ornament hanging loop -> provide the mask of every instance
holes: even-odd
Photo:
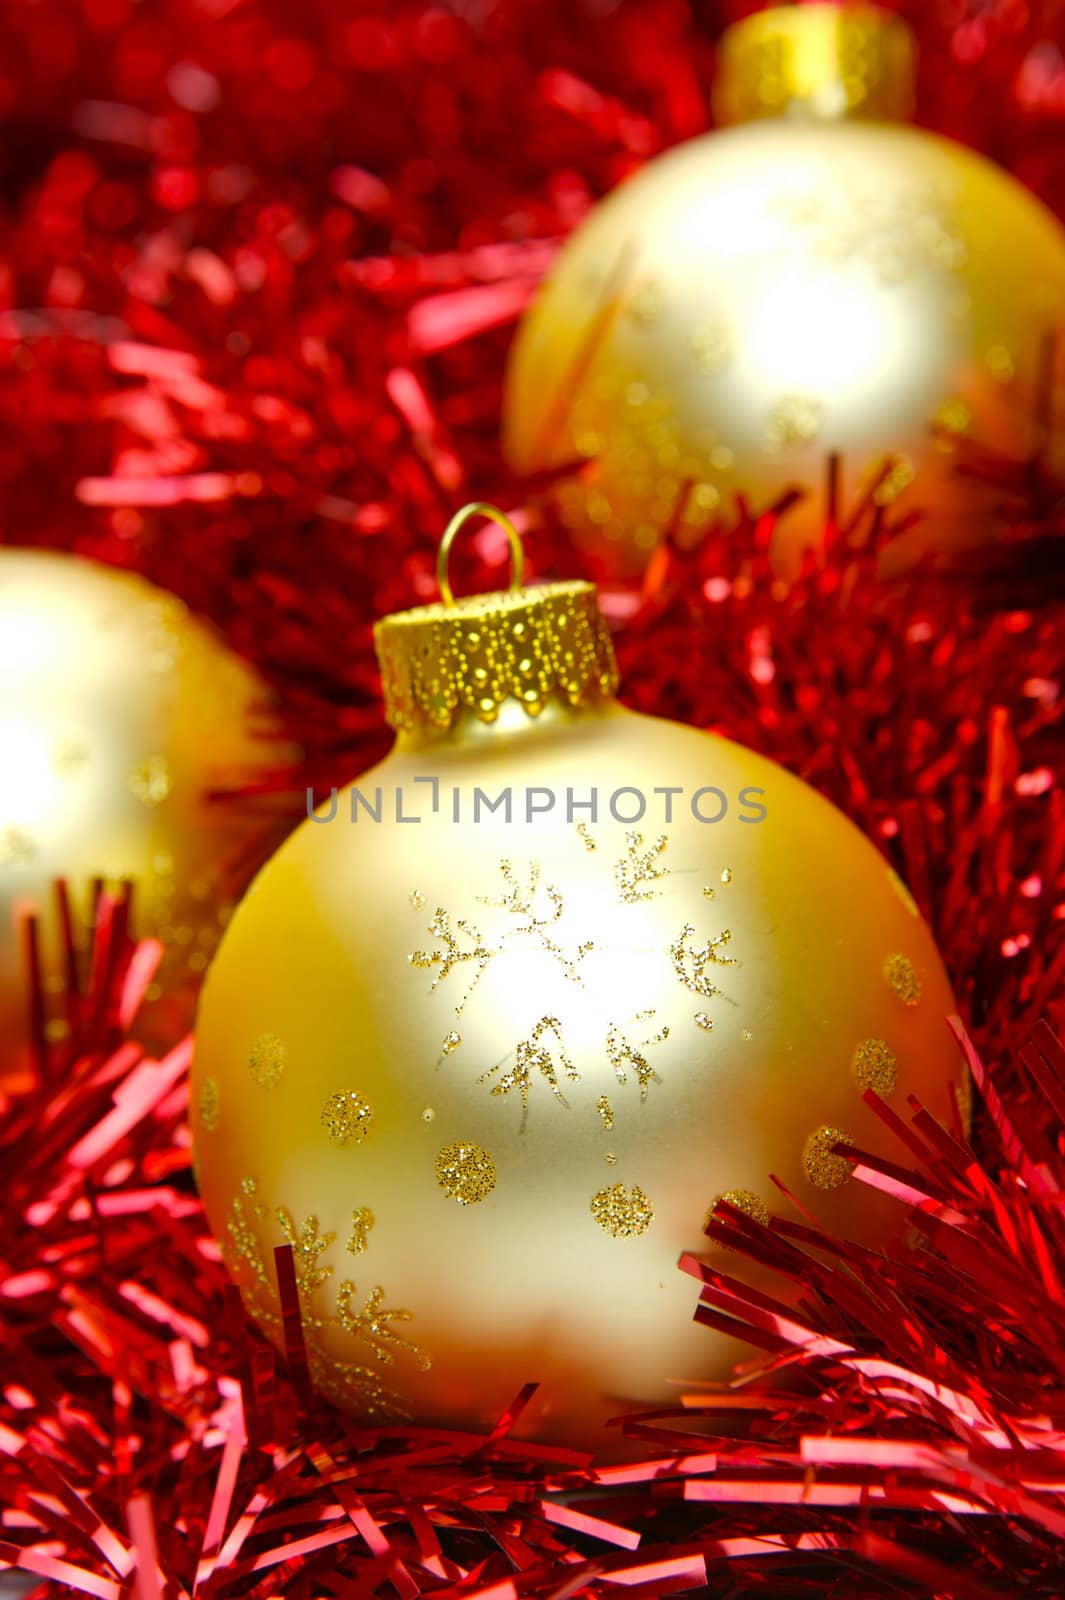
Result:
[[[458,533],[468,520],[475,516],[483,516],[499,525],[506,533],[510,550],[512,570],[509,588],[512,592],[522,589],[524,573],[524,553],[519,532],[509,517],[497,507],[485,502],[472,502],[459,510],[450,520],[441,539],[437,557],[437,583],[444,605],[451,608],[456,604],[448,573],[448,566],[451,547]]]

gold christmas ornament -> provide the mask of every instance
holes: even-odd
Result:
[[[964,436],[1017,459],[1030,457],[1037,444],[1036,399],[1041,355],[1065,312],[1065,233],[1049,211],[1004,172],[967,148],[915,128],[892,124],[912,108],[912,45],[901,19],[869,7],[805,4],[754,14],[724,34],[715,99],[718,123],[737,124],[691,141],[652,162],[603,201],[570,239],[519,329],[507,370],[503,444],[512,466],[526,474],[586,459],[554,489],[563,520],[603,573],[621,577],[640,572],[668,525],[689,542],[741,492],[760,510],[795,484],[813,492],[781,524],[776,551],[782,571],[794,571],[802,548],[822,537],[826,456],[841,453],[844,492],[853,499],[894,461],[875,494],[884,505],[903,494],[924,519],[891,553],[895,566],[913,560],[927,547],[981,538],[990,527],[988,499],[953,469]]]
[[[629,1407],[677,1400],[682,1382],[723,1375],[742,1348],[691,1321],[698,1289],[676,1266],[681,1251],[715,1254],[702,1229],[719,1195],[764,1222],[778,1176],[831,1225],[874,1240],[887,1222],[876,1195],[852,1182],[840,1138],[884,1150],[891,1140],[861,1094],[870,1085],[903,1112],[910,1093],[944,1119],[962,1070],[943,1018],[953,1005],[942,963],[910,896],[865,837],[822,797],[774,764],[722,738],[627,711],[615,700],[616,665],[590,584],[562,583],[435,604],[383,619],[376,634],[394,750],[353,787],[328,797],[260,873],[229,926],[202,992],[191,1096],[197,1178],[211,1224],[254,1318],[281,1343],[273,1249],[292,1243],[312,1374],[319,1388],[359,1414],[481,1427],[493,1424],[525,1381],[543,1385],[528,1427],[602,1446],[602,1420]]]
[[[75,907],[85,914],[91,880],[133,879],[135,931],[163,939],[168,989],[203,973],[227,912],[222,868],[268,824],[272,808],[246,801],[210,800],[209,792],[252,783],[295,753],[278,742],[265,685],[177,600],[135,576],[71,556],[10,548],[0,551],[0,1080],[18,1079],[26,1070],[27,985],[18,932],[19,912],[32,909],[40,914],[45,956],[55,955],[52,880],[65,877]],[[54,1017],[50,1036],[61,1037],[64,1023]]]

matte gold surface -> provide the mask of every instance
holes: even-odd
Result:
[[[175,989],[203,974],[230,907],[223,905],[221,867],[255,830],[270,825],[270,808],[209,799],[209,792],[248,783],[293,754],[277,741],[265,686],[178,600],[138,578],[70,556],[5,548],[0,554],[0,1047],[8,1060],[25,1063],[26,988],[15,919],[22,908],[40,912],[48,973],[53,974],[57,949],[51,880],[66,877],[76,910],[84,917],[91,879],[134,879],[134,919],[138,933],[159,936],[168,944],[167,986]],[[61,1037],[62,1018],[50,1023],[52,1037]]]
[[[1040,350],[1065,319],[1065,234],[1051,213],[1009,176],[975,153],[923,131],[883,123],[779,118],[710,133],[659,157],[605,198],[569,240],[521,324],[509,359],[504,400],[504,447],[511,465],[525,474],[582,462],[550,491],[572,536],[608,575],[640,572],[668,526],[682,544],[696,540],[718,515],[732,522],[737,492],[758,512],[796,485],[809,494],[782,522],[774,551],[783,577],[795,573],[801,549],[823,537],[827,456],[842,456],[842,503],[852,507],[880,474],[876,503],[924,513],[891,554],[890,565],[909,563],[930,543],[959,545],[991,535],[993,498],[955,470],[964,440],[1021,461],[1036,447]]]
[[[193,1073],[193,1130],[199,1183],[209,1216],[255,1317],[280,1338],[271,1250],[287,1237],[276,1211],[311,1220],[316,1274],[303,1291],[317,1382],[355,1410],[464,1425],[491,1426],[525,1381],[543,1385],[521,1427],[605,1446],[601,1421],[630,1407],[674,1401],[682,1384],[722,1374],[747,1350],[692,1322],[698,1288],[675,1264],[686,1249],[729,1263],[702,1233],[708,1206],[721,1193],[756,1217],[780,1206],[772,1171],[831,1227],[874,1241],[895,1209],[851,1179],[818,1130],[846,1128],[859,1145],[889,1153],[892,1141],[861,1097],[853,1063],[863,1041],[882,1041],[895,1057],[893,1105],[902,1116],[911,1092],[943,1119],[962,1067],[943,1019],[952,996],[927,928],[899,894],[881,857],[853,826],[809,788],[762,758],[720,738],[604,704],[575,710],[554,702],[535,720],[511,703],[489,727],[470,716],[444,735],[407,738],[358,787],[389,798],[378,824],[341,793],[335,819],[305,822],[261,873],[233,919],[203,992]],[[654,785],[764,789],[765,822],[743,823],[735,802],[719,824],[700,824],[678,799],[672,821],[627,827],[609,817],[608,796],[623,786],[642,788],[655,807]],[[553,789],[557,809],[526,824],[521,809],[452,822],[452,793],[498,792]],[[357,1306],[371,1290],[403,1312],[406,1345],[371,1346],[373,1318],[343,1320],[336,1306],[341,1282]],[[362,1142],[339,1146],[322,1125],[322,1106],[356,1088],[374,1113]],[[258,1084],[248,1070],[249,1051],[264,1034],[283,1042],[287,1069],[275,1083]],[[885,981],[885,960],[905,953],[922,988],[912,1006]],[[602,798],[597,819],[565,817],[566,789],[582,799],[594,785]],[[418,825],[395,822],[392,798],[398,786]],[[437,778],[440,808],[434,812],[423,777]]]

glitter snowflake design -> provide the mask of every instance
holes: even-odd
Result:
[[[251,1315],[276,1342],[281,1339],[282,1325],[279,1297],[262,1236],[272,1221],[292,1248],[301,1319],[312,1379],[318,1391],[376,1421],[405,1418],[399,1396],[382,1381],[376,1368],[389,1365],[398,1356],[409,1357],[422,1372],[431,1364],[417,1346],[397,1330],[414,1319],[410,1310],[386,1308],[382,1286],[371,1287],[359,1304],[356,1283],[346,1278],[338,1286],[333,1310],[322,1314],[321,1301],[333,1274],[333,1266],[325,1258],[337,1240],[334,1231],[321,1231],[318,1217],[311,1213],[298,1223],[287,1206],[277,1205],[272,1212],[262,1201],[256,1179],[247,1176],[232,1202],[223,1252]],[[366,1352],[374,1367],[362,1360],[337,1358],[326,1346],[325,1335],[339,1327]],[[373,1217],[362,1207],[352,1217],[363,1250]]]
[[[555,1097],[565,1105],[565,1100],[559,1080],[559,1072],[572,1081],[578,1081],[579,1075],[566,1051],[559,1018],[545,1016],[538,1021],[527,1039],[520,1041],[512,1053],[513,1063],[503,1070],[506,1057],[478,1078],[480,1084],[501,1073],[490,1092],[495,1096],[504,1096],[515,1090],[519,1093],[524,1114],[528,1109],[530,1087],[537,1074],[546,1081]],[[554,1035],[554,1045],[551,1049],[543,1042],[545,1035]]]
[[[606,1052],[618,1083],[622,1085],[626,1084],[630,1069],[635,1076],[638,1084],[641,1100],[645,1099],[651,1082],[660,1080],[643,1051],[668,1039],[670,1032],[669,1026],[665,1025],[652,1036],[634,1046],[615,1023],[609,1023],[606,1040]],[[638,1014],[632,1019],[633,1023],[650,1021],[656,1015],[652,1009]]]
[[[581,943],[574,952],[566,952],[550,935],[547,930],[560,922],[564,912],[564,898],[558,886],[541,883],[541,865],[534,860],[530,865],[526,885],[518,884],[511,861],[504,859],[499,863],[504,885],[502,892],[495,897],[478,897],[481,904],[502,908],[520,921],[502,934],[500,949],[512,938],[528,937],[556,960],[570,979],[579,982],[579,965],[594,948],[594,941]]]
[[[446,908],[437,908],[428,930],[439,942],[436,949],[417,948],[407,956],[410,966],[433,972],[431,993],[458,978],[455,1016],[463,1013],[480,979],[494,961],[524,945],[545,953],[560,967],[565,977],[584,988],[581,964],[595,948],[594,940],[566,938],[566,898],[558,885],[544,881],[541,865],[535,860],[521,869],[507,857],[499,862],[499,883],[495,892],[475,895],[476,904],[497,915],[492,919],[456,917]],[[567,1045],[560,1017],[546,1012],[505,1054],[481,1071],[475,1082],[489,1086],[492,1097],[520,1101],[523,1129],[537,1083],[545,1084],[556,1104],[569,1110],[565,1087],[606,1067],[618,1085],[635,1081],[642,1102],[653,1083],[661,1082],[652,1051],[670,1037],[670,1025],[661,1022],[648,1029],[656,1013],[647,1008],[624,1021],[607,1019],[596,1059],[578,1063]],[[664,833],[646,842],[643,835],[630,829],[624,833],[624,851],[603,872],[614,891],[605,904],[621,905],[615,914],[622,918],[633,914],[624,909],[658,898],[671,874],[663,859],[669,843]],[[719,994],[709,969],[738,964],[723,952],[733,936],[729,928],[697,937],[694,925],[686,924],[664,953],[681,985],[704,1000]],[[453,1028],[445,1034],[437,1067],[462,1046],[462,1036]],[[696,1027],[707,1033],[713,1025],[706,1011],[696,1014]],[[576,839],[586,850],[590,836],[576,829]],[[721,871],[721,884],[731,882],[731,868]]]
[[[414,950],[407,959],[413,967],[435,971],[430,992],[434,992],[457,970],[463,968],[466,963],[474,963],[475,970],[468,988],[455,1007],[455,1015],[461,1014],[496,951],[486,947],[478,930],[464,919],[458,919],[453,928],[449,913],[443,908],[438,908],[428,926],[429,935],[439,940],[442,948],[435,951]]]
[[[563,894],[555,885],[542,884],[540,863],[531,862],[526,883],[520,883],[509,860],[499,862],[504,887],[496,896],[477,896],[480,905],[503,910],[516,920],[500,932],[493,943],[488,941],[468,918],[453,919],[447,908],[437,908],[427,930],[439,943],[437,950],[416,949],[409,954],[408,963],[415,968],[434,971],[430,992],[434,992],[456,972],[472,968],[473,976],[454,1008],[456,1017],[461,1015],[492,960],[514,947],[515,940],[525,939],[551,956],[573,982],[580,983],[579,965],[594,949],[593,941],[585,941],[572,950],[565,949],[549,932],[561,921],[565,910]]]
[[[643,836],[637,832],[629,832],[626,836],[626,853],[614,865],[614,879],[618,897],[622,903],[629,904],[650,900],[661,892],[653,887],[660,880],[668,876],[668,869],[659,860],[669,843],[665,835],[659,835],[648,848],[644,848]]]
[[[704,998],[712,998],[721,992],[707,974],[706,967],[716,965],[735,965],[736,961],[719,953],[731,940],[731,930],[727,929],[697,945],[690,942],[696,937],[694,925],[687,924],[670,947],[670,955],[676,976],[685,987]]]

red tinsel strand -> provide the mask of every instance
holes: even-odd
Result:
[[[380,750],[369,627],[375,614],[432,594],[431,546],[447,513],[472,492],[516,503],[528,493],[502,473],[496,440],[502,343],[560,239],[632,164],[705,127],[714,37],[739,8],[677,3],[530,7],[515,0],[473,7],[305,8],[284,27],[259,4],[208,9],[173,0],[133,12],[124,0],[67,1],[42,13],[20,4],[0,18],[9,123],[3,339],[10,379],[0,378],[0,514],[7,539],[72,546],[145,571],[221,620],[236,644],[277,680],[325,779],[356,768]],[[1058,21],[1054,7],[980,3],[933,17],[912,6],[926,77],[923,118],[1020,166],[1037,151],[1060,151],[1065,107],[1054,73]],[[541,572],[572,561],[551,526],[539,528],[533,556]]]
[[[1028,1094],[1014,1105],[1015,1159],[998,1150],[997,1173],[919,1112],[899,1166],[846,1147],[857,1180],[896,1194],[924,1245],[874,1253],[778,1216],[765,1229],[722,1201],[708,1227],[711,1238],[806,1285],[798,1310],[693,1257],[682,1263],[702,1287],[701,1318],[769,1352],[734,1383],[692,1390],[678,1410],[622,1422],[651,1458],[596,1470],[574,1451],[509,1442],[511,1422],[536,1397],[529,1388],[485,1438],[436,1429],[360,1427],[298,1395],[241,1315],[219,1316],[225,1285],[196,1201],[144,1180],[144,1160],[169,1135],[186,1152],[182,1098],[165,1093],[166,1064],[92,1056],[99,1075],[64,1102],[79,1134],[42,1155],[24,1139],[5,1149],[26,1228],[5,1235],[4,1332],[8,1361],[0,1423],[2,1559],[69,1592],[118,1597],[133,1574],[156,1594],[245,1593],[282,1582],[294,1592],[439,1594],[602,1595],[622,1584],[655,1595],[729,1579],[735,1593],[779,1592],[897,1593],[972,1596],[1055,1592],[1065,1531],[1065,1344],[1062,1340],[1065,1053],[1046,1027],[1027,1040]],[[70,1147],[95,1149],[94,1200],[67,1174]],[[273,1371],[280,1387],[248,1389],[250,1364]],[[1019,1158],[1041,1177],[1034,1195],[1015,1174]],[[995,1077],[966,1043],[981,1089]],[[117,1106],[128,1110],[117,1142],[111,1132]],[[585,1553],[551,1530],[591,1543]]]
[[[10,1105],[0,1133],[7,1177],[1,1251],[7,1380],[0,1409],[4,1559],[78,1592],[117,1593],[148,1538],[143,1500],[179,1513],[153,1519],[164,1577],[174,1594],[248,1586],[319,1584],[323,1564],[370,1595],[405,1571],[419,1591],[554,1593],[567,1575],[575,1594],[600,1594],[622,1582],[656,1594],[699,1585],[728,1563],[737,1594],[762,1583],[841,1584],[857,1560],[871,1595],[904,1578],[914,1593],[942,1591],[942,1573],[965,1552],[971,1595],[995,1593],[1003,1578],[1047,1585],[1058,1570],[1065,1431],[1060,1305],[1064,1278],[1065,1057],[1049,1029],[1021,1025],[1060,953],[1059,919],[1043,923],[1050,941],[1001,953],[1003,918],[1044,894],[996,896],[1001,839],[1025,871],[1024,840],[1052,854],[1060,893],[1061,811],[1019,785],[1020,754],[1043,734],[998,716],[952,816],[967,870],[942,875],[928,852],[928,891],[954,971],[979,950],[970,990],[987,1064],[961,1033],[987,1114],[976,1119],[982,1159],[918,1112],[912,1128],[878,1105],[900,1142],[894,1164],[852,1150],[856,1179],[896,1195],[924,1247],[877,1257],[782,1216],[767,1230],[723,1206],[709,1233],[806,1287],[798,1310],[775,1303],[709,1263],[686,1262],[703,1286],[699,1320],[740,1333],[771,1358],[728,1389],[693,1392],[682,1411],[625,1422],[653,1463],[596,1471],[574,1453],[509,1442],[509,1417],[487,1440],[425,1430],[361,1429],[310,1401],[246,1324],[183,1175],[189,1167],[184,1046],[157,1063],[126,1040],[147,965],[129,942],[120,905],[100,901],[85,992],[67,997],[81,1030],[33,1092]],[[839,613],[840,569],[821,571],[804,590],[837,648],[858,639],[874,661],[894,602],[865,569],[851,585],[845,615]],[[701,588],[672,580],[670,556],[619,643],[644,652]],[[841,715],[840,676],[814,672],[805,699],[817,731]],[[756,703],[782,713],[781,678],[797,700],[805,682],[794,653],[784,673],[746,678]],[[1032,624],[1011,631],[1017,676],[1033,673],[1046,640]],[[325,1457],[358,1485],[361,1526],[322,1480]],[[978,683],[1004,667],[993,633],[968,639]],[[933,691],[950,690],[954,654],[942,653]],[[575,1535],[630,1553],[579,1555]],[[964,745],[948,769],[956,793],[968,768]],[[898,681],[869,672],[873,705]],[[745,570],[755,573],[765,548],[753,534]],[[912,727],[904,699],[896,705],[896,728]],[[704,670],[684,680],[708,692]]]

